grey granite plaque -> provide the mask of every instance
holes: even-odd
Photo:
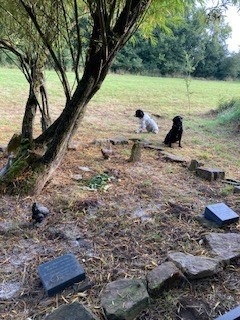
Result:
[[[46,291],[49,296],[51,296],[61,291],[68,286],[74,283],[82,281],[86,278],[85,272],[83,268],[79,263],[76,258],[72,253],[68,253],[55,259],[48,262],[42,264],[38,266],[38,270],[40,278]]]
[[[239,306],[230,311],[223,315],[215,319],[216,320],[240,320],[240,304]]]
[[[215,204],[209,205],[205,208],[204,217],[207,219],[214,221],[218,226],[222,226],[230,224],[238,221],[239,219],[239,215],[236,213],[224,203],[219,203]]]

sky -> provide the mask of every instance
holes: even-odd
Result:
[[[240,48],[240,12],[237,12],[237,8],[235,7],[229,7],[226,13],[226,20],[231,27],[232,29],[232,36],[231,38],[227,40],[228,48],[230,52],[239,52]]]

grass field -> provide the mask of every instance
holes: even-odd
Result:
[[[126,75],[117,75],[109,74],[102,87],[89,104],[88,110],[82,126],[79,131],[84,138],[92,139],[104,137],[108,138],[112,135],[118,135],[129,137],[133,135],[138,125],[137,120],[133,116],[136,109],[141,108],[151,114],[157,114],[161,116],[157,121],[160,128],[160,135],[150,138],[161,143],[172,124],[171,120],[174,115],[181,114],[184,118],[184,133],[183,142],[184,148],[181,152],[183,156],[206,161],[210,165],[222,165],[230,173],[233,169],[233,174],[239,176],[238,167],[240,166],[239,153],[239,134],[233,135],[234,128],[228,125],[221,125],[216,119],[216,115],[212,115],[208,112],[217,108],[220,102],[240,96],[240,82],[235,82],[192,80],[190,85],[191,97],[190,111],[188,104],[185,83],[184,79],[175,79]],[[1,109],[0,132],[0,141],[6,144],[15,131],[20,131],[23,114],[28,92],[28,85],[20,72],[14,69],[0,69],[0,105]],[[56,118],[63,107],[65,101],[61,86],[55,73],[50,71],[46,74],[51,110],[52,119]],[[73,75],[69,73],[69,78],[71,83]]]
[[[188,162],[195,158],[207,166],[225,170],[227,178],[240,179],[240,141],[237,123],[222,125],[215,112],[220,101],[240,97],[240,83],[196,80],[192,80],[190,87],[191,95],[191,105],[189,110],[184,79],[175,79],[109,74],[102,87],[89,104],[84,120],[74,140],[77,146],[76,150],[69,151],[51,181],[39,196],[15,196],[3,195],[0,199],[0,224],[1,256],[0,291],[1,309],[0,318],[4,320],[42,320],[58,306],[78,300],[92,310],[100,319],[104,319],[100,301],[101,293],[106,284],[117,279],[145,277],[146,273],[165,261],[169,250],[212,256],[204,242],[204,236],[210,232],[240,232],[240,224],[233,224],[220,229],[208,228],[196,221],[196,216],[203,212],[206,204],[224,202],[240,215],[239,195],[233,193],[233,188],[219,181],[209,182],[201,179],[187,169],[187,165],[169,162],[156,150],[142,149],[141,162],[128,163],[132,144],[112,146],[113,154],[109,160],[103,160],[99,145],[92,143],[96,139],[119,137],[132,138],[141,137],[161,146],[168,152],[183,157]],[[136,320],[176,320],[180,308],[178,303],[184,299],[193,305],[207,306],[204,315],[193,320],[212,320],[240,303],[239,286],[240,264],[236,261],[212,277],[192,282],[163,293],[160,298],[151,302],[149,307]],[[45,295],[37,273],[37,265],[71,251],[83,265],[88,277],[93,283],[91,289],[82,293],[71,287],[51,298]],[[11,136],[21,128],[21,122],[29,88],[18,70],[1,68],[0,73],[0,143],[7,143]],[[64,106],[64,98],[59,81],[53,72],[48,71],[47,80],[52,118],[56,118]],[[176,144],[171,149],[162,145],[162,141],[172,125],[172,117],[179,114],[183,116],[184,135],[181,149]],[[138,107],[154,116],[161,130],[157,135],[143,133],[137,136],[138,120],[133,116]],[[51,212],[44,222],[38,225],[31,224],[31,207],[34,200],[48,207]],[[89,190],[90,182],[103,173],[112,177],[102,189]],[[77,182],[71,178],[75,174],[82,174],[83,179]],[[148,216],[146,221],[136,214],[143,211]],[[90,167],[90,172],[81,171],[78,167]],[[0,162],[5,163],[7,159],[2,156]],[[12,296],[13,288],[20,288]]]

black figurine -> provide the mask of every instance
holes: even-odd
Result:
[[[34,220],[39,223],[42,222],[45,217],[50,213],[49,209],[40,204],[34,203],[33,202],[32,211],[32,220]]]

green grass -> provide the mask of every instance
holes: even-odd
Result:
[[[131,75],[122,75],[108,74],[101,88],[90,102],[82,125],[79,132],[89,139],[106,138],[114,135],[132,137],[138,125],[137,119],[133,116],[136,109],[141,108],[151,114],[160,114],[162,118],[156,118],[160,128],[159,135],[150,137],[157,142],[162,142],[166,133],[172,125],[171,118],[180,113],[184,119],[184,131],[182,155],[189,157],[198,157],[212,164],[219,162],[224,166],[228,167],[232,165],[239,166],[238,153],[239,147],[238,136],[232,136],[232,128],[227,121],[222,121],[217,112],[209,112],[218,109],[221,102],[240,98],[240,82],[192,80],[190,85],[191,97],[191,105],[189,110],[185,83],[183,79],[162,78]],[[5,144],[16,131],[20,131],[24,108],[28,95],[28,84],[19,70],[13,69],[0,68],[0,105],[1,111],[0,128],[0,141]],[[61,111],[65,104],[65,99],[60,81],[54,71],[46,71],[46,78],[52,118],[55,119]],[[239,106],[231,112],[224,110],[224,118],[230,120],[239,112]],[[73,84],[74,77],[73,73],[68,73],[69,81]],[[177,148],[173,148],[173,153],[179,152]],[[147,138],[143,133],[143,138]]]

